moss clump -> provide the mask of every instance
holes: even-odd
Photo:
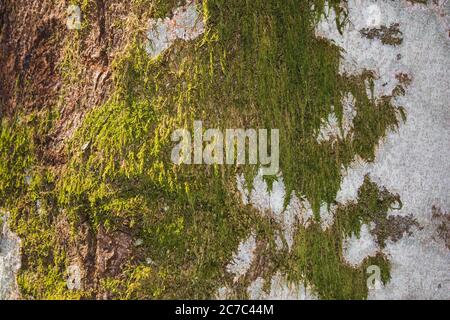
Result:
[[[34,162],[33,146],[31,138],[32,134],[27,125],[26,120],[18,117],[10,121],[1,118],[0,129],[0,207],[8,207],[14,203],[15,199],[23,195],[26,190],[26,174]]]
[[[38,162],[38,152],[41,138],[47,134],[49,114],[37,116],[17,116],[10,120],[2,119],[0,133],[0,208],[9,209],[9,218],[8,222],[11,228],[21,238],[22,268],[18,276],[18,282],[23,298],[50,299],[68,299],[81,297],[80,293],[71,292],[67,290],[65,278],[66,262],[64,248],[58,245],[56,227],[56,201],[53,191],[54,176]]]
[[[297,282],[302,281],[312,286],[314,291],[323,299],[365,299],[368,293],[367,282],[368,275],[366,271],[369,266],[376,265],[381,269],[381,280],[385,285],[390,278],[390,266],[386,256],[380,253],[375,256],[366,258],[357,268],[346,263],[342,255],[343,250],[342,245],[344,238],[353,234],[359,236],[361,225],[375,221],[382,223],[387,221],[387,214],[390,208],[398,203],[399,197],[379,188],[367,176],[359,191],[357,200],[338,207],[334,214],[335,223],[324,232],[319,223],[315,223],[307,228],[301,227],[296,237],[292,255],[288,259],[285,272],[290,276],[290,280]]]

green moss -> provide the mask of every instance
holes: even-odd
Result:
[[[18,277],[18,282],[23,298],[44,299],[77,299],[82,296],[82,292],[72,292],[67,289],[66,282],[67,276],[66,272],[67,262],[65,249],[62,245],[58,228],[58,214],[53,191],[54,176],[49,171],[37,169],[32,171],[26,195],[21,197],[11,209],[9,219],[10,227],[21,238],[22,267]]]
[[[31,140],[32,134],[27,126],[27,120],[17,117],[10,121],[1,118],[0,129],[0,207],[7,207],[14,203],[16,198],[20,197],[26,190],[26,181],[25,177],[27,172],[34,162],[33,149],[33,145]]]
[[[236,167],[174,167],[170,161],[170,134],[175,128],[191,126],[194,119],[201,119],[210,127],[231,128],[238,127],[279,128],[281,132],[281,165],[289,195],[292,190],[307,196],[317,214],[322,203],[332,203],[340,186],[342,167],[347,167],[356,155],[371,162],[379,139],[398,124],[397,116],[401,110],[392,106],[388,98],[377,101],[367,95],[367,88],[373,81],[370,73],[351,77],[339,74],[340,49],[314,36],[314,23],[320,16],[324,2],[315,0],[317,10],[313,13],[309,2],[291,0],[286,2],[272,1],[204,1],[203,8],[208,26],[205,36],[189,46],[180,43],[158,60],[148,58],[142,44],[132,43],[114,64],[116,90],[111,99],[89,115],[75,137],[71,149],[71,163],[60,182],[60,203],[71,211],[72,219],[87,215],[94,224],[119,225],[124,222],[139,229],[149,254],[164,275],[162,297],[207,297],[223,279],[223,269],[239,241],[248,234],[250,226],[258,221],[254,214],[236,204],[236,198],[226,190],[233,189]],[[349,296],[349,292],[333,292],[354,274],[352,267],[342,267],[336,257],[336,246],[342,239],[335,234],[327,236],[315,229],[300,231],[311,248],[322,247],[335,261],[317,261],[318,277],[310,278],[313,283],[320,282],[320,272],[329,272],[328,268],[336,266],[342,280],[322,296]],[[342,122],[342,97],[350,93],[355,97],[357,114],[350,137],[334,143],[319,143],[316,139],[320,126],[333,110]],[[364,297],[363,291],[354,297]]]
[[[55,227],[56,216],[55,211],[56,200],[53,193],[54,176],[51,172],[41,166],[37,158],[41,139],[47,134],[52,122],[52,114],[45,112],[39,116],[33,115],[27,116],[23,115],[17,116],[9,121],[4,118],[1,124],[0,145],[0,207],[9,210],[8,222],[11,229],[21,238],[22,268],[18,277],[18,283],[24,298],[32,297],[46,299],[79,298],[80,294],[67,291],[65,276],[65,254],[63,249],[56,240],[57,233]]]
[[[380,190],[367,176],[359,191],[357,201],[339,206],[334,215],[335,223],[324,232],[319,224],[315,223],[307,228],[301,227],[296,236],[292,255],[287,263],[285,272],[290,276],[290,280],[296,282],[302,281],[312,286],[313,290],[321,299],[363,299],[367,297],[368,290],[367,285],[367,268],[372,265],[378,266],[381,271],[381,279],[384,284],[390,279],[390,266],[386,256],[380,253],[375,256],[366,258],[357,268],[346,263],[342,255],[343,250],[342,245],[344,237],[354,234],[359,237],[361,225],[365,223],[387,221],[388,210],[398,201],[398,196],[391,194],[385,190]]]
[[[235,174],[242,171],[251,182],[258,166],[174,166],[170,160],[172,144],[169,137],[175,128],[191,128],[194,120],[203,120],[205,128],[280,128],[280,162],[288,195],[293,191],[310,202],[316,215],[316,221],[309,229],[301,228],[297,233],[294,254],[269,252],[274,258],[272,271],[282,266],[293,280],[309,282],[322,298],[366,298],[365,266],[371,263],[382,264],[384,279],[388,278],[388,261],[382,256],[367,259],[359,269],[346,265],[341,258],[343,236],[359,232],[361,224],[384,218],[393,198],[366,180],[358,201],[338,210],[333,228],[325,232],[319,226],[319,208],[333,203],[341,182],[341,172],[358,156],[367,161],[373,161],[378,143],[388,131],[396,128],[404,110],[393,106],[388,96],[377,100],[366,93],[373,88],[373,76],[368,72],[356,77],[339,74],[340,49],[326,41],[315,37],[315,24],[326,12],[324,0],[252,0],[204,0],[202,10],[207,26],[204,36],[189,44],[179,41],[163,55],[155,59],[148,57],[143,40],[145,36],[137,31],[129,35],[130,41],[112,65],[115,88],[108,101],[89,112],[68,146],[67,153],[68,163],[56,177],[48,177],[50,171],[39,171],[46,177],[34,191],[28,190],[15,214],[16,229],[25,241],[29,261],[23,268],[20,284],[27,297],[71,297],[63,288],[65,251],[57,245],[55,227],[57,217],[65,214],[75,231],[80,221],[87,218],[94,227],[103,226],[112,229],[125,225],[145,241],[140,258],[127,267],[125,275],[102,281],[102,289],[119,298],[210,298],[219,286],[231,280],[224,270],[240,241],[257,229],[259,239],[273,243],[273,223],[240,203],[235,184]],[[333,142],[317,142],[318,131],[332,111],[343,122],[342,98],[351,93],[355,98],[356,117],[350,134]],[[1,177],[9,182],[0,192],[5,193],[11,188],[20,194],[24,194],[21,178],[32,160],[15,161],[6,151],[1,157],[7,161]],[[177,2],[155,2],[145,11],[146,1],[135,1],[133,8],[144,26],[146,18],[165,16]],[[69,83],[79,75],[79,59],[77,50],[68,52],[61,69]],[[21,141],[28,140],[8,129],[2,143],[17,150],[13,155],[33,154]],[[337,1],[329,1],[330,7],[339,12],[337,24],[341,30],[347,15]],[[33,208],[38,197],[48,209],[42,217]],[[7,176],[8,164],[18,166],[16,176]],[[151,258],[154,265],[144,266],[145,257]],[[25,229],[27,222],[36,228]]]

